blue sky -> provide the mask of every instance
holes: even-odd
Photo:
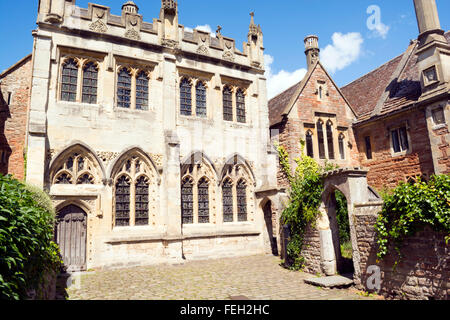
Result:
[[[303,75],[306,64],[303,40],[306,35],[315,34],[319,36],[319,44],[322,51],[321,58],[339,86],[347,84],[400,54],[407,48],[410,39],[417,39],[418,31],[413,4],[413,0],[348,0],[344,1],[328,0],[290,0],[280,1],[258,0],[232,0],[222,1],[200,0],[179,0],[179,23],[187,27],[208,26],[215,32],[217,25],[222,25],[222,34],[235,39],[239,50],[246,39],[251,11],[255,11],[255,22],[261,25],[264,35],[264,42],[269,82],[270,96],[300,80]],[[32,40],[31,31],[36,28],[37,0],[17,0],[13,2],[2,0],[0,4],[1,19],[0,23],[2,50],[0,50],[0,71],[5,69],[32,51]],[[145,21],[150,21],[159,16],[160,0],[135,0]],[[450,29],[450,0],[436,0],[440,16],[441,28],[446,31]],[[381,17],[380,23],[376,23],[377,29],[368,29],[367,20],[375,13],[368,14],[367,9],[372,5],[378,6]],[[110,6],[113,14],[120,14],[121,6],[126,0],[92,0],[92,2]],[[77,0],[77,6],[87,7],[88,0]]]

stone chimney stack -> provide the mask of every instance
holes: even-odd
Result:
[[[446,43],[444,32],[441,28],[439,19],[438,12],[435,0],[414,0],[414,4],[415,8],[419,31],[419,35],[418,39],[421,47],[422,46],[434,41],[440,41]]]
[[[178,22],[178,6],[177,1],[173,0],[161,0],[160,18],[162,25],[162,41],[169,43],[169,42],[173,45],[179,41],[179,37],[178,30],[179,27]]]
[[[305,46],[305,54],[306,54],[308,70],[319,60],[319,55],[320,51],[318,43],[318,36],[313,35],[309,35],[311,36],[307,36],[304,40]]]

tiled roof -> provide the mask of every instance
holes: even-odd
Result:
[[[270,126],[280,123],[283,119],[283,113],[286,107],[291,100],[295,93],[301,85],[303,80],[296,84],[280,94],[273,98],[269,102],[269,114]]]

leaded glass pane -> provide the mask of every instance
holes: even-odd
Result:
[[[246,121],[245,99],[245,96],[241,89],[239,89],[236,94],[236,104],[237,110],[236,108],[237,114],[237,121],[241,123],[245,123]]]
[[[226,180],[223,184],[222,188],[223,202],[223,214],[224,222],[233,222],[233,201],[232,184],[230,180]]]
[[[94,179],[91,175],[87,174],[85,174],[78,178],[77,184],[94,184]]]
[[[206,89],[205,85],[201,82],[199,82],[196,87],[196,113],[198,117],[206,117],[207,113],[207,106],[206,93]]]
[[[74,59],[69,59],[63,66],[62,72],[61,93],[61,100],[65,101],[74,102],[76,101],[77,84],[78,74],[78,68],[77,64]]]
[[[327,133],[327,139],[328,151],[329,159],[335,160],[334,148],[333,137],[332,127],[330,123],[327,123],[326,127]]]
[[[83,84],[82,101],[83,103],[96,104],[97,102],[97,91],[98,75],[98,71],[96,66],[94,62],[90,62],[84,67],[83,78]]]
[[[224,120],[227,121],[233,121],[232,101],[232,92],[230,88],[229,87],[225,87],[223,91],[223,112]]]
[[[392,132],[392,143],[394,151],[395,152],[397,153],[401,151],[400,146],[400,144],[398,132],[399,131],[395,130],[393,131]]]
[[[241,180],[238,184],[236,188],[237,194],[238,214],[238,221],[241,222],[247,221],[247,188],[244,181]]]
[[[135,225],[138,226],[149,225],[149,185],[145,177],[140,177],[136,184],[136,193],[135,206],[136,210]]]
[[[180,111],[181,115],[189,116],[192,115],[192,104],[191,99],[192,101],[191,89],[191,85],[188,79],[184,78],[181,83],[180,86]]]
[[[184,180],[182,184],[181,196],[182,198],[182,223],[185,224],[192,224],[193,222],[193,187],[192,183],[188,180]]]
[[[345,160],[345,155],[344,142],[344,138],[345,137],[341,136],[339,138],[339,151],[341,159],[341,160]]]
[[[209,215],[209,184],[207,180],[205,179],[201,179],[198,185],[198,222],[201,223],[208,223],[210,222]]]
[[[306,142],[307,152],[307,156],[311,157],[312,158],[314,157],[313,146],[312,134],[309,131],[306,136]]]
[[[409,149],[409,145],[407,137],[407,132],[405,127],[401,128],[400,127],[399,132],[400,140],[402,151],[405,151]]]
[[[115,226],[130,226],[130,184],[128,180],[124,175],[118,181],[116,185],[115,196]]]
[[[148,110],[148,106],[149,84],[149,80],[145,72],[141,71],[137,77],[136,82],[136,109],[139,110]]]
[[[117,89],[118,107],[125,108],[130,108],[131,106],[131,73],[125,68],[123,68],[119,73],[118,78]]]
[[[324,141],[323,124],[320,122],[318,122],[317,125],[318,141],[319,151],[319,155],[320,159],[325,159],[325,154]]]

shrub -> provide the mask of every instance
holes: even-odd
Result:
[[[27,292],[34,289],[38,291],[43,284],[46,275],[57,271],[61,264],[58,246],[53,242],[54,226],[54,212],[49,198],[42,191],[38,191],[33,187],[27,186],[9,176],[0,176],[0,299],[28,299]],[[29,190],[36,190],[35,194]]]
[[[417,232],[422,230],[426,225],[432,227],[435,231],[445,233],[447,244],[450,237],[450,175],[440,175],[438,176],[432,176],[428,183],[418,180],[415,184],[406,183],[402,183],[389,194],[384,196],[384,205],[375,226],[377,233],[378,250],[377,255],[379,259],[383,259],[388,253],[388,248],[391,243],[397,252],[401,255],[400,249],[403,239],[413,235]]]

